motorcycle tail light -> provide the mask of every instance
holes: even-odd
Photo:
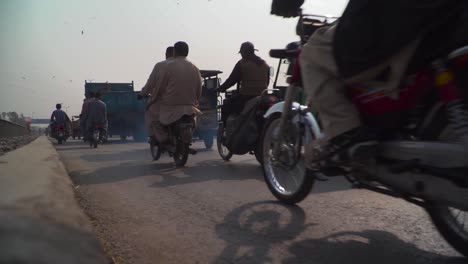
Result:
[[[61,130],[64,130],[64,128],[65,127],[61,126],[60,125],[59,130],[63,131]]]

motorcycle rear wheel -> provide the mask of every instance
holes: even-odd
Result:
[[[218,127],[217,136],[217,146],[218,152],[221,157],[224,161],[229,161],[233,155],[222,142],[223,138],[224,130],[223,124]]]
[[[452,246],[459,252],[468,258],[468,212],[457,209],[451,208],[445,205],[433,202],[426,209],[430,216],[434,224],[440,233],[446,240]]]
[[[156,143],[151,140],[150,141],[150,149],[151,155],[153,159],[153,161],[158,161],[161,155],[161,149],[158,143]]]
[[[186,163],[188,159],[189,151],[189,144],[185,143],[181,140],[179,139],[176,145],[176,150],[173,156],[174,161],[176,166],[179,167],[183,167]]]
[[[263,132],[262,155],[263,160],[262,165],[265,181],[269,189],[276,198],[280,201],[287,204],[295,204],[305,199],[308,195],[313,186],[315,179],[312,171],[308,170],[305,166],[303,157],[299,157],[299,159],[293,166],[289,166],[280,160],[276,160],[273,155],[273,143],[278,141],[274,137],[274,133],[279,133],[280,115],[277,115],[270,118],[267,123]]]

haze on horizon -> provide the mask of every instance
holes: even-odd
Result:
[[[245,41],[252,41],[259,50],[258,54],[272,66],[276,68],[276,61],[268,56],[268,51],[273,48],[283,48],[287,43],[299,39],[295,34],[296,18],[285,19],[269,15],[271,0],[147,0],[135,1],[111,0],[96,1],[90,0],[73,1],[49,0],[40,1],[30,0],[2,0],[0,4],[0,31],[2,38],[0,45],[0,112],[13,111],[37,118],[48,118],[56,103],[62,103],[70,116],[79,114],[83,98],[85,80],[100,82],[129,82],[134,81],[136,90],[140,90],[145,83],[155,63],[163,59],[165,48],[180,40],[186,41],[190,46],[190,53],[188,59],[201,69],[214,69],[223,71],[222,79],[227,78],[234,65],[239,59],[238,50],[241,43]],[[305,11],[316,14],[341,15],[347,0],[306,0]]]

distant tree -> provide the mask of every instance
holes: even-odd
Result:
[[[10,112],[6,113],[6,115],[8,118],[8,119],[10,122],[25,126],[27,123],[24,118],[24,115],[22,114],[18,115],[18,113],[14,112]]]
[[[2,119],[6,120],[7,118],[7,113],[6,112],[2,112],[1,115]]]

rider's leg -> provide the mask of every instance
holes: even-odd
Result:
[[[226,125],[226,122],[230,114],[239,113],[243,110],[244,107],[246,102],[250,97],[237,94],[224,101],[222,107],[221,112],[221,118],[224,125]]]
[[[304,46],[300,58],[301,68],[303,75],[304,88],[309,97],[309,103],[318,111],[322,125],[325,137],[319,141],[320,145],[306,146],[306,157],[308,163],[318,159],[328,158],[347,149],[364,142],[370,142],[374,143],[374,137],[362,126],[359,113],[354,105],[346,96],[343,82],[339,79],[337,67],[333,55],[332,48],[332,44],[335,27],[331,26],[318,29]]]

